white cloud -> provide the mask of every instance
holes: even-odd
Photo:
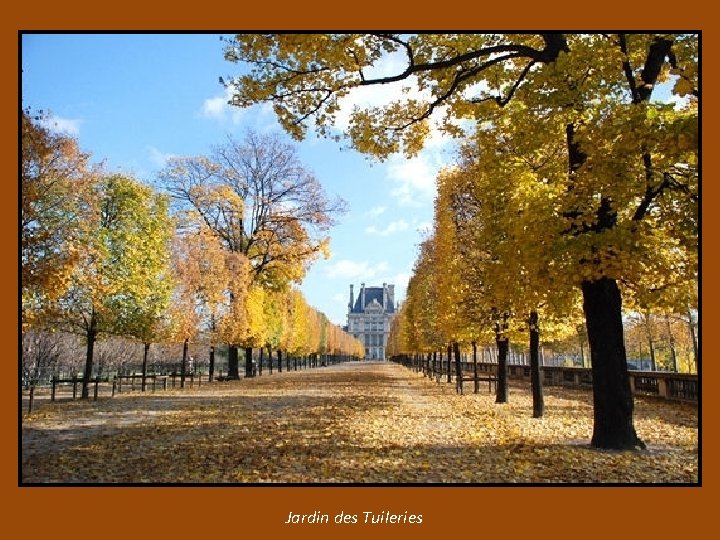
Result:
[[[146,149],[149,155],[149,158],[152,163],[158,167],[161,168],[165,166],[169,160],[177,156],[176,154],[168,153],[164,153],[152,146],[147,146]]]
[[[395,298],[396,304],[399,300],[403,302],[406,295],[407,288],[411,275],[409,272],[402,272],[393,276],[388,282],[395,285]]]
[[[70,135],[71,136],[75,136],[79,135],[80,127],[82,120],[78,119],[69,119],[60,117],[53,114],[51,114],[41,120],[41,125],[47,129],[55,133]]]
[[[379,216],[384,213],[387,209],[387,207],[385,206],[377,206],[370,209],[370,210],[366,212],[366,216],[374,218]]]
[[[398,202],[402,206],[422,206],[433,201],[436,190],[436,177],[443,163],[434,153],[424,152],[419,156],[412,159],[407,159],[402,156],[393,156],[388,160],[387,177],[394,183],[395,187],[391,189],[390,193]]]
[[[398,220],[390,223],[383,229],[378,229],[374,226],[370,226],[365,229],[365,232],[372,235],[384,236],[388,236],[397,232],[408,231],[409,225],[406,221],[402,220]]]
[[[203,102],[202,109],[203,116],[210,118],[222,119],[226,116],[228,106],[226,96],[216,97],[207,99]]]
[[[257,129],[276,122],[270,104],[262,104],[249,108],[242,108],[230,105],[229,102],[232,97],[232,89],[229,85],[224,90],[222,95],[205,99],[201,107],[200,112],[201,117],[217,121],[222,123],[227,122],[237,125],[248,122],[248,117],[253,112],[257,114],[256,123],[258,123]]]
[[[324,272],[325,276],[332,279],[343,279],[347,280],[362,279],[370,279],[383,272],[387,271],[389,267],[385,261],[374,264],[367,261],[354,261],[347,259],[343,259],[336,262],[325,265]]]

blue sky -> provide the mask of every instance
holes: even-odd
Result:
[[[22,105],[51,112],[58,129],[76,137],[84,151],[90,152],[96,162],[105,162],[107,170],[127,173],[151,182],[168,157],[206,154],[212,145],[222,143],[227,133],[241,137],[246,129],[282,133],[273,115],[265,106],[242,110],[226,105],[227,97],[217,78],[237,74],[239,67],[224,60],[219,34],[27,34],[22,36]],[[411,161],[398,155],[381,163],[310,133],[306,141],[296,144],[301,161],[318,177],[328,193],[340,196],[349,203],[349,210],[330,232],[332,257],[314,264],[301,286],[308,302],[326,314],[334,323],[345,324],[350,284],[380,285],[394,282],[397,299],[403,299],[423,230],[431,225],[436,171],[453,157],[448,144],[442,137],[433,137],[426,151]],[[353,104],[376,103],[387,98],[388,89],[377,88],[351,96],[343,110],[348,112]],[[394,70],[391,59],[378,69]]]

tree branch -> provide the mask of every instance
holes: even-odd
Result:
[[[628,55],[626,34],[622,33],[618,35],[618,42],[620,49],[623,54],[624,58],[622,65],[623,69],[631,94],[633,103],[640,103],[640,97],[638,93],[637,86]]]

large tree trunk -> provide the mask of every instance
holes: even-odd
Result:
[[[620,291],[614,279],[603,278],[595,281],[584,281],[581,285],[593,380],[594,426],[591,447],[607,449],[633,449],[639,446],[644,449],[644,443],[638,438],[633,425],[633,399],[629,380],[622,322],[622,304]],[[597,223],[588,230],[598,233],[614,228],[617,223],[617,215],[609,198],[602,196],[597,213]],[[567,128],[567,137],[569,157],[569,168],[571,176],[587,159],[574,136],[574,127],[571,123]],[[570,231],[574,233],[589,232],[583,229]]]
[[[147,362],[150,347],[150,343],[144,343],[144,350],[142,367],[142,371],[141,390],[143,393],[146,389]]]
[[[253,370],[252,351],[253,351],[252,347],[245,347],[245,377],[254,377]]]
[[[615,279],[603,278],[596,281],[586,281],[582,283],[583,305],[586,321],[592,364],[594,412],[594,426],[591,447],[607,449],[633,449],[637,447],[645,448],[645,444],[638,438],[633,425],[633,398],[630,386],[626,360],[621,312],[621,295]]]
[[[87,340],[86,353],[86,361],[83,376],[81,395],[81,399],[89,399],[89,384],[92,373],[94,353],[94,346],[97,339],[97,317],[93,311],[90,321],[86,336]]]
[[[233,345],[228,345],[228,373],[227,375],[228,379],[239,379],[239,350],[237,346]]]
[[[278,371],[279,373],[282,372],[282,354],[281,349],[278,349],[277,351],[278,365]]]
[[[215,361],[215,348],[214,346],[210,346],[209,359],[209,372],[208,376],[209,382],[213,382],[214,375]]]
[[[544,413],[544,403],[541,372],[540,374],[539,342],[538,313],[534,311],[530,313],[529,324],[529,331],[530,337],[529,344],[531,375],[531,380],[533,400],[533,418],[541,418]]]

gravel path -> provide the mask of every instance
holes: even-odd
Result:
[[[531,395],[526,385],[511,385],[509,404],[497,405],[486,389],[482,394],[457,396],[453,385],[433,381],[400,366],[391,363],[355,362],[305,371],[276,373],[258,378],[148,394],[134,393],[92,401],[42,402],[31,416],[24,416],[22,430],[21,478],[23,483],[267,483],[442,483],[650,482],[691,483],[698,481],[697,412],[693,406],[638,400],[636,404],[636,428],[650,449],[644,452],[600,452],[587,447],[593,429],[590,392],[553,388],[545,389],[546,416],[533,421]]]

